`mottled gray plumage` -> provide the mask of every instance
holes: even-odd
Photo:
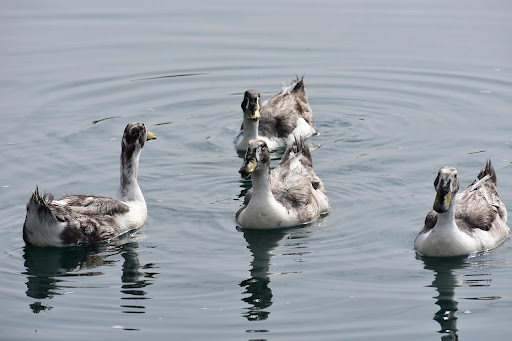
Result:
[[[110,215],[123,214],[129,212],[129,207],[124,203],[118,200],[109,197],[99,196],[75,195],[68,195],[57,200],[60,201],[66,201],[68,207],[75,212],[86,215]]]
[[[313,210],[303,210],[299,209],[313,204],[316,199],[314,195],[312,195],[313,191],[319,191],[325,195],[325,189],[323,183],[316,174],[313,168],[312,156],[308,147],[305,143],[303,139],[299,138],[296,142],[288,147],[280,163],[274,170],[271,175],[272,191],[276,200],[288,209],[296,209],[299,214],[302,221],[309,221],[313,218],[315,214]],[[303,167],[294,169],[292,164],[298,160]],[[295,176],[296,173],[301,176]]]
[[[312,111],[306,91],[303,77],[297,78],[295,87],[289,92],[281,96],[281,92],[277,93],[263,103],[261,111],[261,117],[259,127],[259,132],[262,136],[269,137],[276,136],[280,138],[285,138],[292,133],[297,125],[297,118],[301,117],[312,126],[314,125]]]
[[[60,237],[64,245],[70,245],[93,244],[101,240],[109,239],[115,237],[117,232],[114,222],[114,215],[127,212],[127,206],[119,201],[118,211],[114,213],[112,203],[108,204],[106,202],[98,206],[92,205],[87,206],[92,209],[88,212],[80,210],[78,206],[74,206],[57,205],[53,204],[54,199],[52,194],[48,193],[41,195],[37,187],[29,201],[27,207],[37,207],[37,215],[40,220],[50,223],[67,223],[68,227],[64,229]],[[31,244],[29,233],[24,225],[23,236],[26,244]],[[114,203],[117,200],[106,198]],[[74,204],[79,204],[75,199]]]

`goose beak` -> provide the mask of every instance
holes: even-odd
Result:
[[[256,120],[260,119],[260,110],[259,103],[257,102],[253,104],[249,104],[249,105],[245,113],[246,113],[247,120],[248,119],[254,121],[258,121]]]
[[[149,131],[147,131],[147,141],[156,139],[157,137],[156,135]]]
[[[246,178],[250,177],[253,172],[256,168],[257,166],[257,162],[255,158],[250,158],[245,160],[241,167],[239,171],[239,174],[240,172],[242,178]]]
[[[450,205],[452,194],[451,194],[449,185],[448,183],[448,188],[443,188],[443,186],[439,186],[434,203],[433,208],[436,212],[441,213],[448,211]]]

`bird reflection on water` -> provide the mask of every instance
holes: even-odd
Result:
[[[152,284],[157,273],[151,270],[155,268],[155,264],[140,264],[138,253],[138,244],[135,240],[141,240],[143,234],[137,232],[130,235],[122,236],[112,244],[100,244],[93,247],[85,246],[57,248],[45,248],[30,246],[25,246],[23,255],[26,270],[23,274],[27,276],[27,296],[37,300],[29,305],[34,313],[53,309],[57,304],[50,306],[48,300],[60,295],[69,294],[75,288],[84,287],[80,284],[75,284],[69,279],[73,277],[88,276],[102,276],[108,271],[109,267],[113,267],[120,262],[116,257],[120,254],[123,259],[121,281],[121,300],[139,300],[148,299],[148,293],[142,289]],[[122,313],[145,313],[145,306],[138,304],[121,304]]]
[[[270,276],[277,273],[271,271],[272,261],[273,257],[279,257],[284,255],[301,256],[308,253],[304,251],[311,229],[298,227],[276,230],[243,230],[244,237],[252,254],[253,258],[250,264],[250,278],[243,280],[239,285],[245,289],[244,294],[249,294],[241,299],[250,305],[242,315],[250,321],[266,320],[270,314],[269,308],[273,305],[274,297],[270,285]],[[286,252],[275,253],[275,250],[279,248],[294,249],[300,249],[300,251]],[[301,258],[298,262],[304,261]]]
[[[266,320],[270,312],[265,309],[272,305],[273,294],[269,286],[270,281],[269,277],[271,273],[270,270],[271,260],[274,255],[272,251],[278,246],[280,241],[286,236],[286,232],[282,231],[268,231],[246,230],[244,233],[244,237],[248,243],[248,247],[251,252],[253,257],[250,273],[251,277],[241,282],[240,286],[246,289],[245,293],[250,295],[241,299],[251,305],[247,308],[247,312],[243,314],[248,320]]]
[[[120,297],[123,300],[132,301],[145,300],[150,298],[146,295],[149,294],[143,289],[152,284],[155,277],[158,273],[153,271],[157,266],[153,263],[141,265],[138,256],[138,244],[134,242],[127,244],[120,245],[121,254],[124,259],[121,280],[122,282],[121,291],[125,296]],[[138,304],[124,304],[120,306],[123,308],[123,313],[145,313],[146,306]]]
[[[95,276],[102,275],[102,272],[92,270],[100,266],[114,263],[106,259],[108,254],[96,253],[84,246],[80,247],[52,248],[41,248],[28,245],[24,249],[24,265],[27,269],[24,273],[27,277],[27,288],[26,295],[39,300],[50,299],[56,296],[66,294],[66,290],[70,289],[69,282],[64,278],[74,276]],[[54,307],[45,305],[40,301],[36,301],[30,305],[31,309],[35,313],[45,310],[49,310]]]
[[[435,304],[441,308],[434,315],[434,319],[438,322],[441,328],[438,332],[442,334],[441,341],[453,341],[458,340],[457,315],[459,300],[463,299],[480,300],[493,300],[502,298],[497,296],[470,297],[460,298],[456,301],[455,288],[460,287],[489,287],[492,281],[490,270],[497,261],[485,261],[464,257],[450,259],[444,258],[429,258],[418,256],[416,257],[424,262],[424,269],[432,270],[435,274],[431,286],[437,289],[438,295],[434,297],[436,300]]]

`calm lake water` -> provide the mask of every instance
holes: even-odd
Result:
[[[2,163],[0,170],[0,299],[2,306],[0,329],[2,340],[155,340],[455,340],[509,340],[512,303],[512,245],[511,241],[484,256],[448,261],[429,261],[416,257],[412,243],[434,201],[433,181],[441,165],[457,166],[463,187],[470,183],[489,157],[497,170],[502,200],[512,209],[512,1],[263,1],[248,3],[237,1],[114,1],[104,2],[47,0],[0,3],[0,113],[0,148]],[[332,207],[331,214],[311,226],[271,232],[244,232],[237,228],[233,217],[249,184],[239,178],[240,160],[232,143],[241,122],[240,104],[244,90],[257,87],[266,99],[297,75],[304,76],[319,135],[310,138],[316,172],[323,179]],[[127,122],[143,121],[159,138],[146,144],[141,157],[139,179],[150,213],[143,229],[94,250],[25,248],[21,235],[26,203],[36,185],[57,195],[71,193],[114,195],[118,185],[120,139]]]

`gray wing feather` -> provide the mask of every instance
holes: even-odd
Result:
[[[425,223],[424,226],[420,232],[420,233],[424,233],[434,228],[437,222],[437,212],[433,211],[435,210],[430,210],[425,219]]]
[[[487,231],[491,229],[498,215],[506,222],[506,209],[499,198],[497,186],[497,177],[494,169],[489,159],[484,168],[482,168],[474,182],[465,189],[460,195],[456,209],[455,216],[459,228],[469,231],[476,228]],[[480,180],[488,175],[488,179],[484,181],[475,188],[473,187]]]
[[[295,210],[301,221],[307,222],[314,218],[319,210],[323,213],[329,210],[328,200],[325,191],[323,183],[313,170],[311,154],[308,147],[300,137],[293,144],[289,145],[280,163],[273,171],[271,175],[271,190],[276,200],[289,210]],[[297,159],[300,163],[299,167],[295,166],[292,168]]]
[[[129,211],[129,207],[124,203],[112,198],[100,196],[74,195],[68,195],[59,199],[59,201],[65,201],[67,205],[72,210],[78,213],[90,216],[93,215],[115,215],[127,213]]]
[[[301,117],[313,127],[313,117],[312,112],[306,92],[303,78],[295,80],[295,84],[292,90],[288,92],[281,91],[273,96],[263,103],[261,111],[261,117],[259,125],[259,133],[263,136],[268,137],[272,137],[276,135],[280,138],[284,138],[290,135],[297,126],[297,119]]]
[[[501,203],[493,184],[489,178],[480,188],[470,192],[465,190],[459,199],[456,207],[455,216],[459,228],[469,230],[476,228],[488,231],[497,217]]]
[[[252,187],[246,194],[244,198],[244,201],[242,207],[238,210],[236,214],[236,218],[238,218],[239,214],[246,208],[250,201],[252,197],[253,191]]]
[[[87,243],[92,244],[99,241],[115,237],[117,234],[115,220],[112,215],[108,215],[109,209],[101,209],[96,206],[96,210],[104,213],[91,215],[92,209],[88,214],[80,213],[75,207],[63,205],[58,205],[53,202],[54,196],[50,193],[40,194],[37,187],[30,199],[29,204],[36,208],[39,221],[46,221],[52,223],[64,222],[68,224],[60,236],[64,245],[78,245]],[[81,196],[68,196],[75,205]],[[27,244],[31,244],[24,227],[24,232],[23,236]],[[95,197],[100,200],[95,203],[105,202],[104,197]],[[91,204],[94,209],[94,199]],[[86,199],[82,198],[82,202]],[[116,212],[121,212],[117,209]]]

